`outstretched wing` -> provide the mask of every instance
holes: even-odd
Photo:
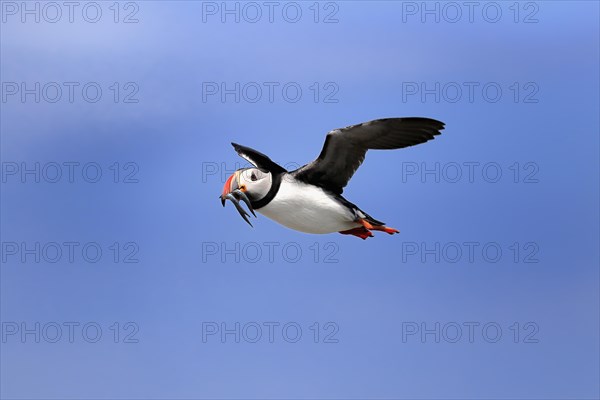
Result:
[[[260,152],[245,146],[240,145],[235,143],[231,143],[235,150],[241,157],[245,159],[256,167],[260,169],[265,170],[273,174],[287,172],[287,170],[271,160],[268,156]]]
[[[444,123],[433,119],[412,117],[410,118],[391,118],[375,120],[331,131],[327,135],[322,151],[316,160],[292,172],[296,179],[319,186],[337,194],[341,194],[343,189],[364,160],[367,150],[372,149],[397,149],[423,143],[434,138],[444,127]]]

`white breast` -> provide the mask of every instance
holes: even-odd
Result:
[[[337,232],[354,228],[360,225],[354,221],[355,217],[354,212],[345,207],[318,187],[295,180],[292,176],[285,174],[282,179],[281,185],[275,197],[265,206],[256,210],[267,217],[289,228],[307,233],[320,234]]]

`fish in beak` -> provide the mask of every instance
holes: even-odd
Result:
[[[223,188],[222,194],[219,197],[224,208],[226,200],[231,200],[240,215],[251,227],[252,225],[248,219],[249,215],[241,206],[239,203],[240,199],[245,203],[252,214],[256,217],[253,208],[249,199],[245,193],[246,189],[244,186],[240,187],[239,184],[239,179],[240,171],[238,170],[228,178]]]

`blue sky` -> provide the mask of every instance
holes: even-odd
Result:
[[[39,23],[17,3],[2,1],[0,151],[2,166],[0,395],[4,398],[297,398],[598,398],[599,352],[599,95],[598,3],[590,2],[477,3],[472,12],[463,5],[459,15],[442,3],[428,2],[429,15],[421,2],[276,3],[270,23],[268,6],[257,2],[262,18],[253,23],[254,10],[238,2],[239,15],[223,13],[222,2],[164,1],[125,3],[99,2],[100,17],[89,3],[79,3],[71,21],[64,5],[59,16],[39,2]],[[381,234],[366,241],[343,235],[312,236],[287,229],[259,215],[249,228],[229,204],[224,210],[217,198],[228,174],[245,163],[230,147],[231,140],[252,147],[293,168],[317,157],[328,130],[377,118],[394,116],[426,116],[446,122],[446,131],[432,143],[394,152],[371,152],[343,194],[370,214],[402,232],[394,237]]]

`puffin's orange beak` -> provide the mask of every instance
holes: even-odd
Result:
[[[238,189],[244,192],[246,188],[242,187],[242,188],[239,187],[240,171],[236,171],[228,178],[223,187],[223,191],[221,194],[221,203],[225,208],[225,197],[230,193]]]
[[[243,185],[239,187],[239,175],[241,171],[238,170],[228,178],[223,188],[222,194],[220,196],[221,202],[224,208],[227,199],[231,200],[237,210],[246,222],[252,226],[247,217],[249,216],[239,204],[239,200],[242,200],[248,207],[251,213],[256,217],[251,202],[245,193],[246,189]]]
[[[238,179],[239,171],[237,171],[229,177],[225,183],[221,196],[221,201],[223,205],[224,206],[226,198],[227,195],[237,189],[238,189]]]

